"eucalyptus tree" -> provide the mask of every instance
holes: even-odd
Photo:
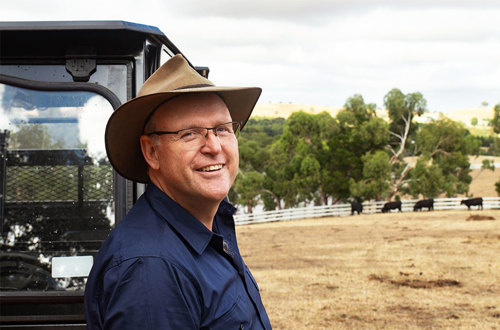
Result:
[[[335,176],[337,190],[335,195],[342,199],[346,199],[351,196],[359,200],[378,198],[387,191],[387,183],[390,172],[389,158],[384,148],[389,142],[389,126],[382,118],[378,118],[375,111],[376,107],[374,103],[366,104],[361,95],[357,94],[347,99],[342,111],[337,114],[336,118],[339,124],[339,133],[330,141],[333,157],[331,173]],[[385,169],[381,171],[377,171],[381,168]]]
[[[415,154],[417,152],[416,145],[407,143],[415,138],[414,137],[417,127],[414,122],[414,117],[423,115],[427,111],[426,106],[426,101],[420,92],[405,94],[400,89],[394,88],[385,95],[384,100],[384,104],[387,110],[389,118],[390,141],[387,147],[391,155],[389,162],[392,167],[392,188],[387,198],[390,199],[408,182],[407,176],[411,168],[411,164],[404,161],[404,156]]]
[[[421,194],[427,197],[433,197],[445,192],[447,196],[454,196],[458,194],[468,193],[469,186],[471,181],[469,155],[477,155],[480,147],[480,141],[469,133],[463,125],[445,117],[422,126],[416,137],[416,143],[418,144],[420,151],[419,159],[416,166],[410,173],[410,177],[412,181],[410,185],[410,192],[414,195]]]
[[[238,191],[237,200],[238,203],[247,207],[247,213],[253,213],[253,208],[258,205],[262,191],[262,187],[264,178],[262,174],[256,171],[250,171],[243,174],[242,172],[238,173],[238,180],[235,181],[235,190]]]
[[[391,166],[389,162],[389,156],[385,150],[380,149],[372,152],[369,152],[362,156],[363,166],[362,179],[357,181],[352,178],[350,180],[350,190],[353,197],[359,200],[368,200],[372,199],[379,200],[385,197],[390,192],[390,184],[389,186],[391,171]]]
[[[493,129],[494,133],[500,134],[500,103],[499,103],[494,106],[493,111],[493,118],[491,122],[491,125]],[[495,185],[497,193],[500,195],[500,181],[495,184]],[[498,137],[494,137],[495,144],[498,144]]]
[[[417,160],[415,167],[409,172],[410,179],[407,191],[415,198],[417,198],[421,195],[425,198],[434,198],[440,195],[443,191],[446,181],[446,177],[438,164],[430,164],[429,160],[425,156]]]
[[[298,193],[293,181],[292,183],[295,172],[295,167],[289,160],[289,154],[284,149],[280,141],[277,141],[268,147],[269,149],[269,157],[266,163],[266,167],[263,169],[264,175],[263,187],[264,191],[262,197],[265,209],[268,210],[287,208],[297,205],[297,197]]]
[[[492,126],[495,133],[499,134],[500,132],[500,103],[499,103],[495,105],[493,109],[493,118],[491,122],[491,126]]]
[[[287,203],[296,205],[301,202],[309,202],[314,201],[323,203],[327,202],[330,195],[333,182],[329,168],[329,164],[331,160],[330,149],[328,143],[337,130],[337,126],[331,115],[325,112],[315,115],[300,111],[294,113],[287,119],[282,136],[279,142],[282,154],[286,160],[284,167],[284,179],[292,183],[297,193],[297,199],[293,201],[289,199]]]
[[[229,197],[233,202],[246,206],[250,212],[260,200],[264,200],[266,208],[271,208],[274,200],[269,198],[270,191],[277,190],[277,193],[273,193],[277,198],[276,206],[279,206],[281,196],[277,188],[270,190],[266,189],[273,185],[269,183],[269,178],[266,174],[266,170],[275,166],[274,161],[276,157],[273,145],[280,137],[283,130],[285,118],[272,118],[259,117],[249,119],[239,138],[240,169],[234,185],[230,192]]]

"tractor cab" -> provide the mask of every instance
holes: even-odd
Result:
[[[104,132],[107,120],[116,108],[135,96],[145,80],[167,59],[181,51],[156,27],[120,21],[86,21],[82,22],[0,22],[0,306],[0,328],[59,328],[84,329],[83,294],[88,274],[101,244],[111,230],[127,212],[144,190],[144,186],[120,177],[112,168],[107,158],[104,143]],[[208,68],[196,68],[201,75],[208,76]]]

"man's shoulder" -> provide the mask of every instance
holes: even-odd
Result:
[[[139,199],[138,201],[121,221],[113,229],[100,249],[99,258],[111,260],[117,261],[144,256],[159,256],[166,251],[162,248],[164,240],[172,240],[172,232],[165,220],[158,217],[158,215],[145,203],[143,199]]]
[[[125,260],[148,257],[159,258],[176,262],[188,259],[193,252],[180,235],[169,223],[164,214],[159,214],[158,211],[153,209],[143,195],[136,203],[122,220],[116,226],[111,232],[101,248],[98,259],[110,265],[115,265]]]
[[[151,238],[160,230],[164,230],[166,224],[164,220],[163,222],[145,200],[144,198],[140,198],[121,221],[116,226],[111,233],[110,236],[116,236],[121,239],[125,239],[130,237],[134,237],[137,239],[144,238],[144,236]]]

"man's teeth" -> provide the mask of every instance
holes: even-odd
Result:
[[[199,171],[201,171],[205,172],[218,170],[222,169],[223,165],[221,164],[217,165],[214,165],[206,167],[200,169]]]

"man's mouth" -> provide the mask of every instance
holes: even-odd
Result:
[[[216,165],[212,165],[198,169],[197,171],[203,172],[207,172],[216,171],[222,169],[223,165],[222,164],[218,164]]]

